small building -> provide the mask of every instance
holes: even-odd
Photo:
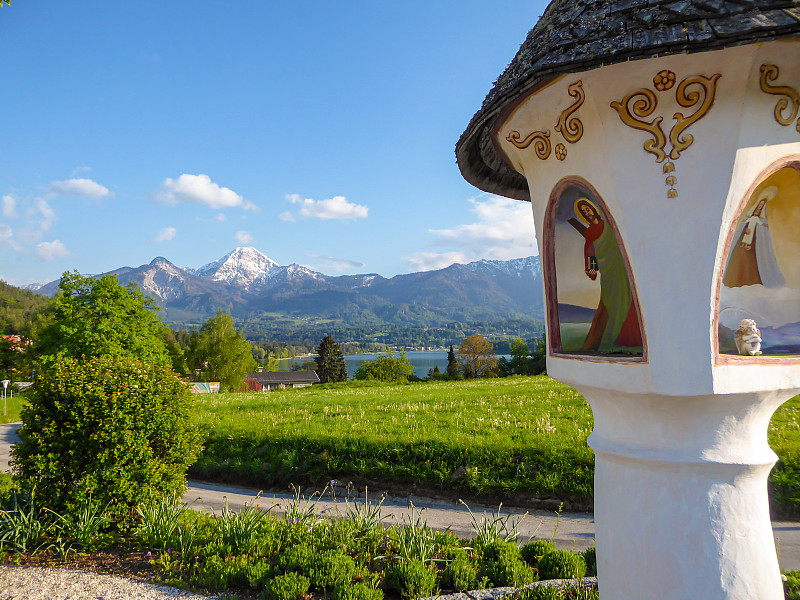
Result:
[[[283,371],[279,372],[248,372],[245,381],[248,391],[269,391],[277,389],[296,388],[303,388],[321,382],[315,371]]]

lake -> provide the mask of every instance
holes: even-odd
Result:
[[[442,373],[446,373],[448,350],[434,350],[432,351],[411,351],[407,352],[407,356],[414,369],[414,373],[418,378],[423,378],[427,377],[429,370],[438,365],[439,369]],[[352,379],[361,362],[367,360],[374,360],[377,356],[389,353],[366,353],[368,354],[350,355],[345,355],[344,357],[347,368],[348,376]],[[290,370],[294,364],[301,364],[307,360],[313,360],[313,358],[297,358],[279,361],[279,370]]]

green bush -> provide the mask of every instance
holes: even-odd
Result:
[[[536,567],[539,560],[546,554],[551,551],[556,550],[556,546],[549,540],[535,540],[524,545],[521,549],[521,557],[531,566]]]
[[[586,574],[590,576],[597,576],[597,570],[596,547],[592,546],[586,549],[582,554],[583,557],[586,564]]]
[[[417,598],[432,596],[436,587],[436,574],[433,569],[418,559],[413,559],[406,562],[397,563],[389,567],[385,574],[385,583],[389,589],[396,591],[404,600],[411,600]]]
[[[265,587],[265,597],[271,600],[298,600],[306,594],[310,585],[308,578],[296,572],[291,572],[276,577],[267,583]]]
[[[796,571],[784,571],[785,579],[783,584],[786,600],[800,600],[800,571],[794,570]]]
[[[314,558],[309,569],[309,577],[312,586],[319,590],[331,589],[338,585],[349,583],[352,579],[356,568],[355,563],[351,557],[338,550],[329,550]]]
[[[309,573],[314,557],[314,552],[310,546],[303,544],[293,546],[280,556],[278,560],[277,568],[280,573],[297,572],[305,574]]]
[[[494,586],[501,587],[509,586],[514,587],[519,587],[537,580],[536,573],[527,563],[518,558],[516,559],[505,557],[498,560],[484,562],[479,573],[479,577],[486,577]]]
[[[345,584],[337,585],[334,590],[334,600],[383,600],[383,594],[382,590],[373,588],[362,582],[351,584]]]
[[[586,574],[586,563],[581,555],[565,550],[555,550],[547,553],[539,560],[538,564],[539,576],[541,580],[581,578]]]
[[[23,491],[31,491],[36,488],[37,502],[59,512],[69,511],[91,500],[106,508],[113,518],[124,521],[131,518],[133,507],[156,498],[182,492],[186,484],[185,473],[201,449],[197,429],[192,425],[189,412],[191,395],[187,387],[168,367],[144,363],[128,357],[97,357],[81,361],[63,357],[54,359],[38,380],[34,395],[22,412],[23,426],[18,430],[22,441],[12,449],[12,460],[17,472],[16,480]]]
[[[478,570],[474,563],[463,553],[447,564],[443,570],[441,576],[441,586],[443,589],[452,590],[459,592],[467,591],[475,588]]]
[[[519,548],[515,543],[507,541],[494,541],[483,547],[483,559],[486,561],[499,561],[497,560],[511,561],[520,559],[521,554]]]

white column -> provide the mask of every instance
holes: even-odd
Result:
[[[577,386],[592,406],[596,428],[588,440],[596,455],[595,490],[595,513],[599,584],[601,600],[783,600],[783,592],[770,520],[766,480],[777,458],[767,444],[767,427],[772,414],[792,392],[779,392],[681,397],[650,394],[629,394]]]

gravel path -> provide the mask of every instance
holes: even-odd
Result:
[[[16,567],[0,566],[0,600],[161,600],[171,598],[198,600],[219,597],[201,595],[169,587],[107,575],[97,574],[92,572],[38,567]]]

